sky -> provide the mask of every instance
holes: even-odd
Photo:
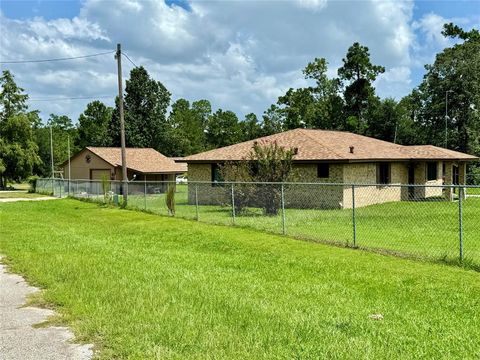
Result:
[[[335,76],[349,47],[356,41],[368,47],[374,64],[384,66],[386,70],[374,83],[379,96],[400,99],[420,83],[424,74],[424,65],[433,62],[436,54],[453,43],[441,35],[443,23],[452,21],[465,29],[480,28],[480,1],[294,0],[195,1],[187,0],[148,1],[144,0],[82,0],[44,1],[0,0],[0,61],[37,60],[80,56],[114,51],[118,42],[134,64],[144,66],[153,78],[162,82],[172,94],[172,100],[184,98],[190,101],[209,99],[213,108],[235,111],[241,120],[250,111],[260,117],[264,111],[291,87],[295,88],[310,85],[302,76],[302,69],[316,57],[324,57],[329,63],[328,75]],[[38,109],[44,121],[52,113],[69,116],[75,123],[89,101],[97,98],[112,107],[118,91],[116,65],[113,53],[69,61],[14,64],[0,64],[0,70],[8,69],[14,74],[17,82],[30,95],[29,106],[31,110]],[[123,75],[125,80],[134,65],[123,57]]]

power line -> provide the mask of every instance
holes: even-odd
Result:
[[[34,99],[28,99],[28,101],[40,101],[38,102],[45,101],[53,101],[72,100],[83,100],[96,99],[113,98],[113,96],[111,95],[101,95],[103,96],[99,96],[79,97],[68,97],[54,98]]]
[[[136,67],[138,67],[128,56],[125,52],[122,52],[122,56],[123,55]]]
[[[99,53],[86,55],[73,57],[57,58],[48,59],[34,60],[29,60],[7,61],[0,61],[0,64],[10,64],[31,63],[38,63],[49,62],[60,61],[73,60],[78,59],[87,58],[104,55],[113,53],[116,51],[107,51],[109,52],[105,52]]]

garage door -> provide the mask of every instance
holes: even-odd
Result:
[[[110,179],[110,169],[92,169],[90,172],[90,176],[91,180],[102,180],[103,177],[105,177],[108,179]]]

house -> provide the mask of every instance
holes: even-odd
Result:
[[[444,196],[451,197],[450,189],[439,187],[431,187],[385,186],[392,184],[398,185],[413,184],[429,185],[458,184],[465,184],[467,162],[479,159],[474,156],[430,145],[412,146],[405,146],[347,132],[304,129],[296,129],[186,157],[182,160],[188,164],[190,182],[209,182],[210,190],[199,192],[197,183],[198,203],[203,204],[218,204],[225,195],[225,191],[213,183],[220,180],[218,168],[220,164],[233,161],[244,161],[249,155],[255,141],[263,143],[275,142],[280,146],[287,148],[295,148],[294,165],[299,181],[311,183],[358,184],[377,184],[377,186],[355,186],[355,206],[361,206],[392,201]],[[287,206],[296,207],[352,208],[352,187],[346,185],[328,186],[290,186],[285,195]],[[195,196],[194,184],[189,185],[189,201],[193,203]]]
[[[69,172],[69,167],[68,160],[62,164],[64,178],[94,180],[101,180],[105,177],[110,180],[122,180],[122,171],[121,148],[113,147],[87,147],[82,150],[70,158],[70,163],[71,175]],[[128,180],[159,181],[174,181],[177,174],[182,174],[188,171],[186,163],[177,163],[172,159],[165,156],[151,148],[126,148],[126,156],[127,174]]]

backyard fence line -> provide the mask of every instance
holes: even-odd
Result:
[[[406,256],[466,262],[480,269],[480,186],[470,185],[451,185],[433,184],[429,185],[379,184],[305,183],[213,182],[190,181],[184,184],[166,181],[132,181],[127,184],[120,181],[39,179],[36,184],[36,191],[60,197],[72,197],[148,211],[157,214],[185,218],[209,223],[247,227],[312,240]],[[169,200],[168,189],[172,185],[175,191]],[[123,205],[123,196],[128,193],[128,203]]]

